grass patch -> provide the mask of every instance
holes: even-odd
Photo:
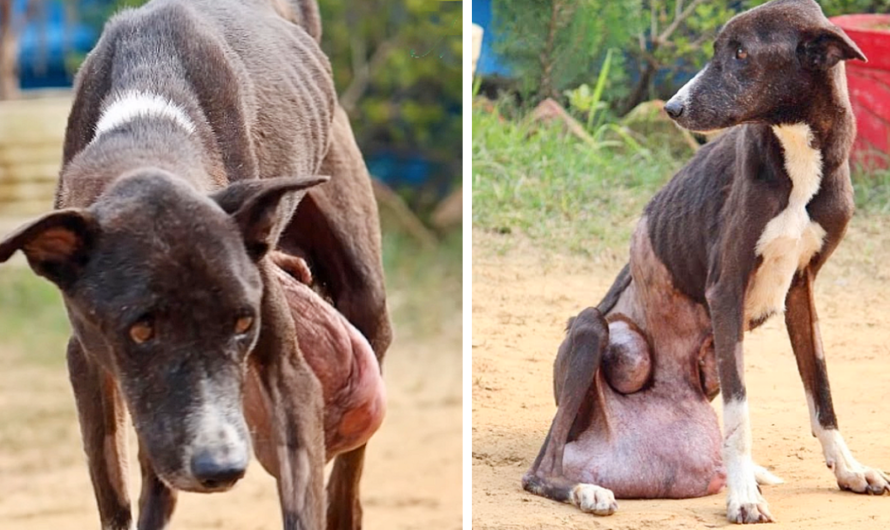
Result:
[[[413,240],[399,234],[385,234],[383,240],[383,258],[387,281],[388,303],[396,334],[396,341],[408,338],[422,338],[434,334],[448,333],[460,337],[462,306],[462,234],[459,229],[447,234],[437,248],[421,250]]]
[[[475,227],[498,233],[520,233],[547,247],[567,248],[573,252],[595,254],[604,248],[626,243],[633,228],[633,223],[650,197],[663,185],[683,163],[658,146],[648,146],[645,153],[629,153],[622,149],[607,148],[596,149],[572,136],[551,128],[502,118],[501,113],[473,110],[473,222]]]
[[[890,167],[886,168],[869,169],[861,166],[854,166],[851,173],[854,190],[857,212],[869,215],[890,215]]]
[[[530,123],[519,116],[504,117],[513,109],[496,106],[494,110],[473,109],[473,228],[499,234],[516,234],[529,238],[533,244],[547,250],[558,250],[595,257],[605,250],[625,247],[643,208],[651,198],[690,158],[673,154],[655,138],[650,138],[644,153],[632,153],[625,149],[611,147],[595,148],[555,128]],[[858,216],[867,224],[884,221],[884,217],[890,214],[890,169],[869,169],[854,165],[852,175]],[[495,244],[495,251],[504,252],[510,249],[514,239],[504,237],[503,244]]]
[[[2,351],[12,350],[13,354],[30,363],[48,366],[64,365],[66,342],[70,332],[70,328],[59,291],[55,286],[48,281],[37,276],[27,267],[6,266],[0,268],[0,334]]]

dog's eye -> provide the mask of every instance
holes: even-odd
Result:
[[[252,316],[242,316],[237,319],[235,325],[235,330],[236,334],[243,334],[250,330],[253,324],[254,320]]]
[[[147,320],[143,320],[131,326],[129,330],[130,338],[137,344],[143,344],[152,338],[154,334],[154,330],[151,322]]]
[[[744,60],[748,57],[748,53],[744,48],[740,47],[735,51],[735,56],[737,60]]]

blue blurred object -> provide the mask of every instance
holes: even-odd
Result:
[[[99,30],[86,22],[70,16],[67,11],[75,13],[110,5],[109,0],[83,0],[74,3],[66,9],[66,0],[50,0],[33,4],[26,23],[20,32],[19,67],[21,88],[27,89],[71,86],[73,74],[69,67],[73,59],[86,54],[93,46],[98,38]],[[24,18],[28,0],[14,0],[13,5],[14,16],[19,19]]]
[[[505,61],[494,52],[493,44],[503,38],[495,29],[492,7],[492,0],[472,0],[472,22],[482,27],[484,31],[482,47],[476,68],[476,73],[485,76],[495,76],[510,77],[512,73],[510,68],[506,65]]]

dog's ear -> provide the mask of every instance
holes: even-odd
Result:
[[[89,258],[89,253],[99,234],[99,225],[91,213],[82,209],[67,209],[51,212],[24,226],[0,241],[0,263],[7,261],[19,249],[25,254],[32,269],[39,275],[45,277],[63,289],[75,281]]]
[[[298,204],[309,188],[329,180],[328,176],[290,177],[243,181],[237,182],[210,196],[220,207],[234,218],[242,233],[247,251],[251,258],[258,261],[272,248],[276,245],[281,232],[292,216]]]
[[[808,32],[800,43],[798,49],[804,67],[815,70],[827,70],[843,60],[858,59],[867,63],[867,59],[853,40],[849,38],[844,31],[834,25],[830,25],[815,31]]]

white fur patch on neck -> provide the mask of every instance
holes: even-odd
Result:
[[[105,133],[132,121],[143,118],[161,118],[171,120],[190,134],[194,132],[195,126],[183,108],[165,97],[156,94],[139,91],[128,91],[115,96],[110,102],[105,105],[100,118],[95,127],[95,135],[94,139]]]
[[[812,131],[806,123],[790,125],[774,126],[772,130],[783,146],[786,172],[793,183],[786,208],[768,223],[757,243],[755,251],[763,260],[746,294],[745,307],[746,321],[756,320],[777,313],[784,312],[784,302],[795,272],[805,267],[816,253],[822,248],[825,231],[819,224],[811,221],[805,207],[820,188],[822,176],[822,155],[820,151],[812,147]]]

